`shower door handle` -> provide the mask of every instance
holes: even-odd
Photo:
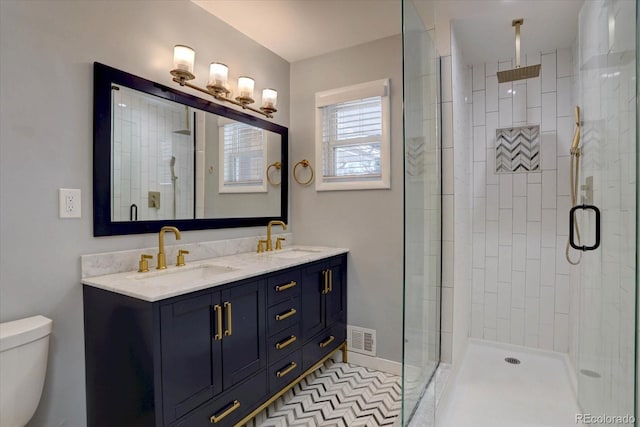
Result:
[[[592,205],[576,205],[570,209],[569,228],[570,226],[569,235],[569,240],[571,247],[577,250],[584,251],[582,252],[591,251],[597,249],[600,245],[600,227],[601,217],[600,210],[596,206]],[[590,246],[584,245],[580,246],[574,243],[574,231],[575,211],[580,209],[581,210],[593,210],[596,216],[595,221],[595,241],[594,245]]]

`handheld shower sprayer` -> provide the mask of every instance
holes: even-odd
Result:
[[[581,119],[580,106],[575,106],[575,122],[576,128],[570,150],[570,181],[571,203],[571,209],[577,205],[579,174],[579,161],[581,154],[580,142],[581,132]],[[572,265],[576,265],[580,263],[582,252],[579,253],[576,261],[572,260],[570,254],[570,242],[568,237],[565,253],[567,261]],[[580,242],[580,231],[577,221],[573,221],[578,245]],[[570,214],[575,216],[575,213]]]
[[[573,140],[570,151],[572,155],[579,155],[579,143],[581,135],[581,120],[580,107],[576,105],[575,110],[575,120],[576,128]]]
[[[175,167],[176,157],[174,156],[172,156],[170,162],[171,173],[171,177],[172,181],[178,180],[177,179],[177,177],[175,173]]]

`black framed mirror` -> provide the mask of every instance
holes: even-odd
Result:
[[[94,148],[93,157],[94,179],[94,236],[120,235],[158,232],[163,225],[173,225],[183,230],[215,229],[266,225],[271,220],[287,221],[288,179],[288,128],[142,78],[100,63],[94,62]]]

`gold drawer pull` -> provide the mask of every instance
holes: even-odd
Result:
[[[217,316],[217,332],[214,337],[215,340],[222,340],[223,336],[222,325],[222,308],[220,305],[216,304],[213,308]]]
[[[324,348],[328,346],[330,344],[335,340],[335,338],[334,336],[330,336],[330,337],[323,341],[319,344],[320,348]]]
[[[227,315],[227,327],[225,331],[224,332],[224,336],[231,336],[232,334],[232,304],[229,302],[224,302],[224,308],[226,309]]]
[[[297,367],[297,365],[295,362],[291,362],[288,367],[284,369],[281,371],[277,371],[276,375],[278,378],[282,378],[283,377],[289,373]]]
[[[284,348],[291,344],[297,340],[297,338],[295,335],[291,335],[289,338],[283,341],[276,343],[275,348],[279,350]]]
[[[289,284],[275,286],[275,291],[278,292],[284,291],[291,288],[295,287],[297,284],[297,282],[296,281],[292,281],[288,283]]]
[[[232,404],[221,412],[223,413],[218,414],[215,414],[211,416],[210,421],[212,424],[216,423],[220,421],[226,417],[234,411],[240,407],[240,403],[238,400],[234,400]]]
[[[332,292],[333,290],[333,270],[328,270],[329,274],[329,292]]]
[[[296,314],[297,312],[297,310],[292,308],[287,312],[276,315],[275,318],[277,321],[284,320]]]
[[[328,270],[323,270],[322,272],[324,280],[324,287],[322,291],[323,296],[329,292],[328,277]]]

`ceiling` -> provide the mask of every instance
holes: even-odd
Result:
[[[294,62],[400,33],[402,24],[400,0],[191,0],[196,4],[290,62]],[[523,53],[549,50],[554,48],[570,46],[576,37],[578,29],[578,12],[584,0],[414,0],[421,6],[431,7],[436,18],[436,27],[442,27],[450,19],[467,64],[477,63],[514,56],[514,30],[510,22],[516,18],[524,18],[524,24],[521,29],[521,44]]]

